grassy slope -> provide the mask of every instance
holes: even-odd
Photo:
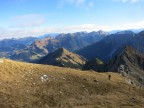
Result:
[[[142,108],[144,104],[144,91],[132,86],[125,83],[125,79],[120,76],[120,75],[112,73],[101,73],[92,72],[76,70],[67,68],[63,68],[51,66],[31,64],[25,63],[16,62],[8,60],[4,60],[4,63],[0,64],[0,108],[49,108],[54,107],[69,108],[67,107],[74,108],[133,108]],[[44,82],[41,81],[41,76],[48,75],[48,80]],[[111,74],[112,78],[110,82],[108,79],[108,75]]]

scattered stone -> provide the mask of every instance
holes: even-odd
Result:
[[[126,79],[125,82],[132,85],[135,83],[130,79]]]
[[[64,92],[60,91],[60,95],[61,94]]]
[[[32,83],[32,85],[35,85],[35,83]]]
[[[95,79],[94,82],[98,82],[99,81]]]
[[[46,103],[45,106],[46,108],[50,108],[49,107]]]
[[[63,76],[63,80],[66,80],[65,76],[64,78]]]
[[[99,81],[95,79],[94,82],[96,82],[96,84],[99,84]]]
[[[1,60],[0,59],[0,63],[3,63],[5,61]]]
[[[29,90],[26,90],[26,93],[29,93]]]
[[[42,82],[44,82],[48,81],[48,75],[42,75],[40,78]]]
[[[9,98],[5,97],[3,98],[6,100]]]
[[[87,81],[88,80],[84,78],[83,81]]]

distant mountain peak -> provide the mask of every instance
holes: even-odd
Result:
[[[144,36],[144,30],[140,32],[139,31],[139,35],[140,35]]]
[[[102,30],[98,30],[100,31],[96,31],[100,34],[106,34],[109,33]]]
[[[122,30],[124,31],[120,31],[115,34],[134,34],[134,32],[130,30]]]

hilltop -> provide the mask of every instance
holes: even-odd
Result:
[[[77,68],[82,69],[84,64],[85,64],[86,59],[76,54],[69,51],[64,48],[60,48],[55,51],[45,56],[44,58],[40,59],[38,63],[43,64],[53,65],[55,66],[66,67]]]
[[[78,70],[46,65],[42,65],[34,64],[20,62],[10,61],[12,60],[1,59],[0,66],[0,94],[0,104],[1,108],[59,108],[57,107],[64,108],[73,108],[71,107],[78,108],[142,108],[144,104],[144,92],[142,88],[140,89],[130,84],[128,84],[128,80],[116,73],[110,73],[112,72],[104,73],[99,73],[91,71],[82,71]],[[108,75],[111,75],[111,80],[108,80]]]

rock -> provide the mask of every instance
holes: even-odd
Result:
[[[48,79],[48,75],[42,75],[40,78],[42,82],[46,82]]]
[[[4,61],[2,60],[0,60],[0,63],[4,63]]]

